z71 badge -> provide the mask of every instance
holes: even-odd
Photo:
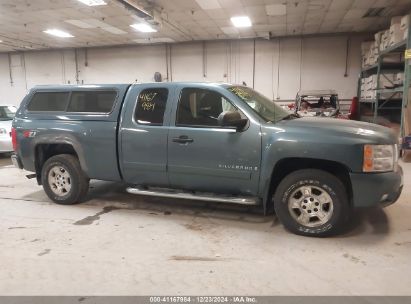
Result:
[[[31,138],[36,136],[37,131],[27,130],[23,132],[23,136],[26,138]]]

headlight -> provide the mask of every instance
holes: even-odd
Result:
[[[4,128],[0,128],[0,135],[2,135],[7,134],[7,130]]]
[[[396,169],[398,158],[397,145],[364,145],[363,172],[383,172],[392,171]]]

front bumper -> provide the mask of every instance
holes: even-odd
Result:
[[[395,203],[398,199],[402,191],[403,185],[403,172],[401,166],[399,166],[396,172],[375,173],[350,173],[353,195],[353,207],[368,207],[376,205],[380,205],[384,207]]]
[[[12,152],[13,150],[11,137],[7,135],[1,135],[0,138],[0,153]]]

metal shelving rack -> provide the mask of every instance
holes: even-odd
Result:
[[[373,111],[373,121],[376,122],[378,115],[381,110],[398,110],[401,114],[401,135],[404,135],[404,131],[408,134],[411,130],[404,130],[404,119],[411,119],[408,115],[404,115],[406,109],[408,105],[409,94],[409,90],[411,82],[411,59],[406,59],[404,53],[406,50],[411,48],[411,26],[409,26],[407,39],[388,48],[382,51],[379,51],[377,63],[362,69],[358,83],[358,97],[361,98],[361,79],[377,74],[377,78],[376,99],[359,99],[360,105],[366,103],[371,103]],[[403,72],[404,72],[404,80],[402,86],[389,89],[380,87],[380,80],[385,74]],[[387,62],[383,60],[391,55],[398,55],[398,62]],[[411,126],[411,121],[406,127]]]

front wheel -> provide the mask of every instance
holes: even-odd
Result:
[[[89,186],[89,180],[81,168],[79,161],[75,156],[67,154],[63,154],[50,157],[43,166],[41,178],[44,190],[49,198],[56,203],[66,205],[78,203],[84,198],[87,193]]]
[[[307,236],[313,236],[320,237],[329,236],[338,233],[343,227],[350,212],[346,189],[341,181],[335,176],[325,171],[314,169],[305,169],[293,172],[286,176],[280,183],[276,190],[273,198],[275,211],[278,217],[286,229],[296,234]]]

